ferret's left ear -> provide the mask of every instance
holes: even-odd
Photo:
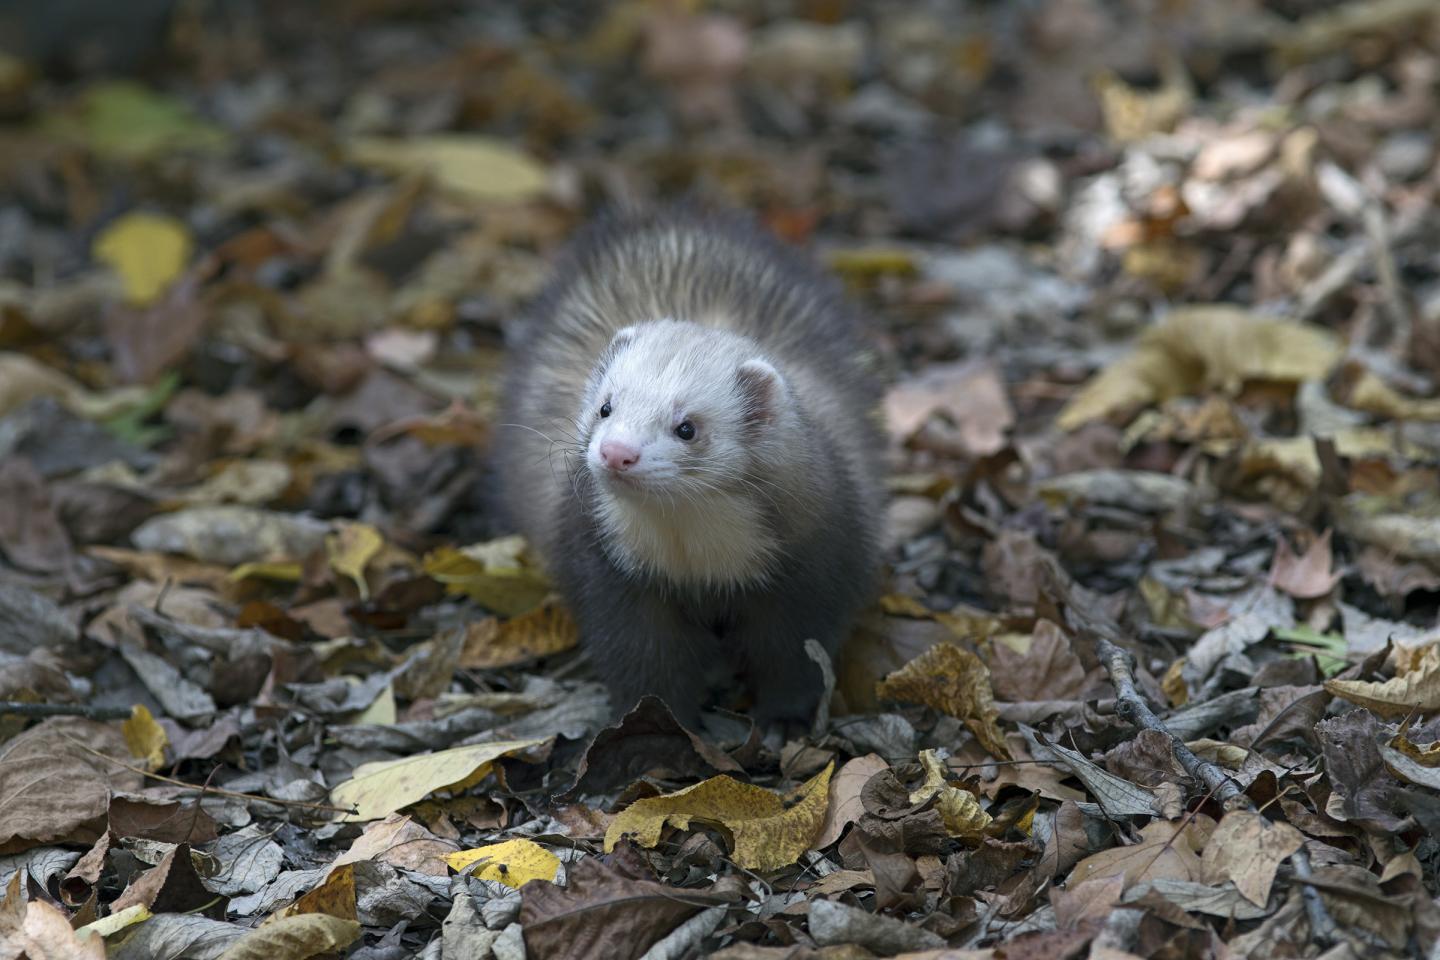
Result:
[[[786,388],[785,382],[778,371],[763,359],[752,359],[741,364],[737,371],[737,380],[745,409],[744,417],[747,422],[764,423],[773,422],[779,414]]]

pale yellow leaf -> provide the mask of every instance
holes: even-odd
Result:
[[[128,750],[133,757],[143,760],[147,770],[154,771],[165,765],[165,749],[168,744],[168,738],[164,730],[145,706],[137,704],[133,708],[131,716],[122,722],[122,731]]]
[[[524,541],[517,537],[506,537],[495,541],[468,546],[460,550],[442,548],[427,555],[422,563],[425,573],[444,585],[449,593],[468,595],[488,609],[502,616],[515,617],[535,609],[551,591],[549,580],[524,556]]]
[[[523,152],[500,140],[472,134],[442,134],[401,139],[359,138],[349,144],[350,157],[357,163],[397,174],[427,174],[441,187],[468,199],[523,201],[539,195],[545,188],[548,174],[543,166]]]
[[[973,794],[949,783],[946,777],[946,768],[934,750],[923,750],[918,757],[926,779],[909,797],[912,804],[918,804],[936,797],[936,809],[940,812],[949,836],[974,839],[982,836],[992,819],[988,813],[984,812]]]
[[[485,861],[484,865],[470,874],[481,879],[496,881],[516,889],[535,879],[553,882],[557,876],[560,863],[560,859],[543,847],[529,839],[513,839],[508,841],[455,852],[445,857],[446,862],[459,873],[478,861]]]
[[[127,302],[137,306],[149,305],[159,298],[183,271],[191,255],[193,244],[189,229],[180,221],[168,216],[138,212],[124,215],[113,222],[96,238],[93,249],[94,257],[110,266],[122,277]]]
[[[489,771],[494,760],[545,744],[544,738],[475,744],[392,761],[381,761],[364,764],[357,768],[352,779],[335,787],[331,795],[331,805],[344,808],[355,807],[355,812],[343,818],[352,821],[378,819],[422,799],[432,792],[451,787],[458,789],[482,779]]]
[[[365,576],[365,567],[380,551],[384,544],[384,538],[375,527],[362,523],[345,523],[334,533],[327,535],[325,544],[328,561],[334,571],[351,579],[356,585],[362,601],[369,600],[369,589]]]
[[[715,825],[728,832],[733,841],[733,858],[739,866],[754,870],[775,870],[793,863],[812,846],[822,826],[827,803],[828,787],[834,766],[832,762],[787,797],[720,775],[670,794],[638,800],[618,815],[606,831],[605,848],[609,852],[622,837],[631,836],[642,846],[653,847],[658,843],[665,825],[687,830],[692,821]]]

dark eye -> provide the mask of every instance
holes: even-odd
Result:
[[[600,415],[603,419],[611,415],[612,409],[610,402],[606,401],[600,408]]]
[[[689,441],[694,439],[696,432],[692,423],[688,421],[684,421],[675,428],[675,435],[683,441]]]

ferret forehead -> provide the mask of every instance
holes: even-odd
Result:
[[[729,373],[755,352],[741,337],[693,324],[666,320],[637,326],[630,341],[611,363],[609,380],[631,387],[666,393],[684,387],[724,381]]]

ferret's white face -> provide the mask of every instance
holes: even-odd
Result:
[[[626,549],[629,560],[671,576],[715,582],[753,578],[761,569],[742,577],[740,567],[764,567],[755,553],[764,531],[744,529],[763,525],[767,480],[774,458],[784,451],[779,436],[789,413],[784,380],[747,338],[671,319],[627,327],[616,335],[589,382],[576,424],[586,441],[585,466],[596,482],[602,522]]]

